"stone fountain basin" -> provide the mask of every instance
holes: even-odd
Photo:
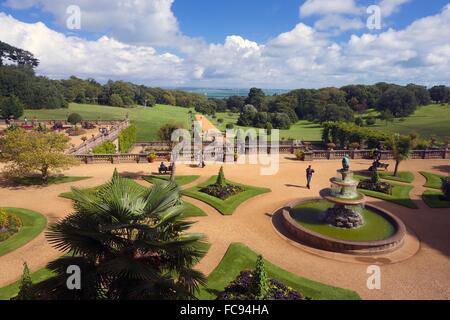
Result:
[[[320,191],[320,196],[324,199],[333,203],[343,205],[359,205],[366,202],[366,196],[360,193],[357,193],[357,197],[353,198],[351,198],[337,197],[333,195],[331,189],[325,189]]]
[[[395,230],[394,234],[387,239],[376,241],[351,241],[338,239],[319,233],[313,231],[303,226],[294,219],[291,215],[291,210],[296,207],[304,203],[323,200],[318,198],[312,198],[299,201],[298,200],[288,204],[282,211],[281,219],[283,225],[291,235],[294,240],[315,248],[327,251],[357,255],[368,255],[389,253],[400,248],[403,244],[406,233],[406,228],[403,222],[398,218],[389,212],[376,206],[367,204],[364,206],[368,209],[380,215],[387,220],[394,226]]]

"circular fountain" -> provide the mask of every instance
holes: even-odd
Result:
[[[320,191],[321,199],[314,199],[295,201],[282,210],[281,217],[282,224],[293,239],[303,244],[324,250],[343,253],[358,254],[367,254],[391,252],[402,246],[406,232],[406,228],[402,221],[387,211],[372,205],[367,205],[365,196],[357,191],[358,181],[354,179],[350,166],[349,160],[346,156],[343,160],[343,168],[337,171],[338,175],[330,179],[331,187]]]

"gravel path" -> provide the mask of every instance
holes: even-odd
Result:
[[[403,220],[409,229],[413,231],[421,241],[419,251],[409,259],[392,264],[388,256],[372,257],[348,257],[343,260],[330,254],[321,256],[288,243],[274,229],[271,222],[271,214],[294,199],[317,197],[320,189],[329,187],[329,178],[336,175],[336,171],[340,166],[340,161],[318,161],[311,163],[316,171],[311,190],[305,189],[304,172],[308,163],[282,159],[277,176],[261,176],[259,165],[225,165],[225,174],[228,179],[240,183],[271,188],[272,192],[249,200],[240,206],[233,216],[222,216],[213,208],[197,200],[189,198],[184,200],[200,207],[209,215],[192,219],[198,222],[192,231],[205,233],[212,245],[207,255],[197,267],[208,275],[217,266],[231,243],[242,242],[278,266],[301,276],[332,285],[355,290],[365,299],[450,299],[450,209],[429,209],[421,200],[425,180],[417,171],[428,171],[442,174],[450,165],[449,160],[412,160],[402,163],[401,170],[414,172],[416,177],[411,197],[419,206],[419,210],[413,210],[380,200],[369,198],[370,203],[391,211]],[[0,206],[25,208],[43,213],[51,223],[71,212],[71,201],[59,198],[58,193],[69,191],[72,185],[83,188],[97,186],[109,180],[115,167],[122,173],[140,175],[156,171],[157,164],[100,164],[74,167],[65,174],[76,176],[90,176],[94,178],[74,183],[38,188],[0,188]],[[51,248],[42,234],[26,245],[0,258],[0,287],[17,280],[21,276],[23,260],[27,262],[33,272],[62,254]],[[203,169],[181,166],[177,168],[179,175],[201,175],[200,179],[185,188],[195,185],[218,173],[219,165],[209,165]],[[382,290],[367,290],[367,266],[380,262],[382,273]],[[356,160],[352,162],[352,170],[366,169],[371,164],[367,161]]]

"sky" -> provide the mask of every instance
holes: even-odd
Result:
[[[360,83],[368,84],[383,81],[402,84],[415,83],[430,86],[436,84],[450,84],[450,0],[187,0],[0,0],[0,40],[32,52],[42,62],[37,70],[38,74],[58,79],[73,75],[83,78],[93,78],[103,83],[109,79],[130,81],[151,86],[186,86],[224,88],[243,88],[254,87],[287,89],[300,88],[312,88]]]

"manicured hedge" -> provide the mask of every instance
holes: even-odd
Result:
[[[328,122],[323,124],[324,129],[323,130],[322,139],[324,143],[328,143],[332,142],[336,144],[341,148],[345,148],[352,143],[359,143],[359,145],[367,145],[368,148],[373,149],[379,147],[380,142],[387,142],[391,134],[371,129],[365,127],[361,127],[351,123],[337,122]]]
[[[94,154],[115,154],[116,152],[116,147],[114,143],[110,141],[107,141],[102,144],[94,148],[93,151]]]
[[[136,126],[133,125],[127,128],[128,129],[123,130],[119,136],[119,151],[122,153],[127,153],[133,146],[136,142],[137,137],[137,133]]]

